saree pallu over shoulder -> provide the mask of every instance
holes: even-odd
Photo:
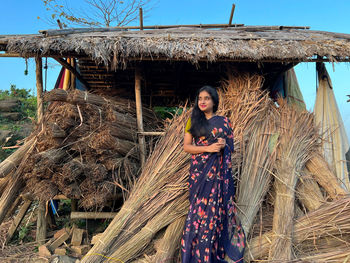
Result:
[[[213,116],[209,121],[211,131],[209,135],[196,138],[194,138],[194,143],[198,146],[205,146],[210,145],[216,142],[218,138],[226,138],[226,147],[219,153],[204,153],[192,155],[188,182],[190,207],[183,231],[183,235],[181,241],[181,247],[182,263],[202,263],[207,262],[214,263],[218,262],[223,263],[228,262],[224,260],[226,253],[234,262],[243,262],[243,257],[246,239],[242,228],[237,217],[236,208],[234,203],[235,187],[234,181],[231,170],[231,154],[234,149],[232,127],[230,122],[227,118],[220,116]]]

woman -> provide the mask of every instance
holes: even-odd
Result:
[[[242,227],[237,221],[234,200],[235,186],[231,171],[231,154],[234,149],[232,128],[228,118],[215,115],[218,108],[218,95],[215,89],[210,86],[204,86],[198,92],[192,114],[186,126],[184,138],[184,151],[192,154],[190,171],[190,175],[188,180],[190,205],[182,236],[181,247],[182,263],[207,262],[214,263],[218,262],[223,263],[228,262],[224,259],[226,255],[235,262],[243,262],[243,256],[245,244],[245,238]]]

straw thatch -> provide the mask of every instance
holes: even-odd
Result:
[[[295,29],[279,27],[237,27],[218,30],[195,28],[181,28],[152,30],[80,33],[47,37],[40,35],[0,36],[0,50],[12,53],[18,53],[22,56],[33,56],[37,54],[44,56],[84,56],[89,57],[97,62],[102,62],[107,65],[116,64],[136,59],[143,60],[147,59],[178,60],[184,60],[195,63],[201,60],[210,61],[221,61],[225,60],[244,61],[310,61],[317,55],[332,61],[348,60],[350,49],[349,39],[350,35],[326,32]]]

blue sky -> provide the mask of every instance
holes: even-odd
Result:
[[[296,0],[292,1],[282,0],[242,0],[230,1],[222,0],[218,1],[200,0],[179,0],[175,1],[165,0],[157,0],[155,6],[146,16],[144,25],[174,24],[227,23],[229,19],[232,3],[236,3],[236,8],[233,23],[242,23],[248,25],[275,25],[310,26],[312,30],[322,30],[334,32],[350,33],[350,23],[348,11],[350,10],[350,0],[337,0],[331,1],[327,0]],[[0,17],[0,34],[32,34],[44,29],[53,28],[42,19],[36,17],[44,17],[48,15],[41,0],[16,0],[6,1],[2,0],[1,6],[3,11]],[[14,83],[17,87],[35,90],[35,65],[33,59],[28,60],[29,75],[24,76],[25,60],[18,58],[0,58],[0,89],[7,89]],[[346,102],[346,95],[350,93],[350,67],[348,63],[341,63],[335,64],[327,63],[327,68],[332,80],[337,101],[349,137],[350,139],[350,103]],[[313,109],[316,92],[316,76],[314,63],[301,63],[296,68],[296,72],[305,101],[309,110]],[[53,60],[48,60],[47,85],[48,91],[53,87],[60,67]],[[78,5],[82,0],[67,1]]]

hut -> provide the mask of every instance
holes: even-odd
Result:
[[[14,35],[0,36],[0,51],[4,51],[0,56],[28,57],[35,57],[37,67],[37,84],[39,112],[39,122],[43,117],[42,98],[42,57],[49,57],[56,60],[82,83],[89,92],[125,99],[135,100],[135,115],[141,167],[145,167],[146,150],[145,137],[162,134],[144,129],[145,109],[157,106],[176,106],[194,97],[198,87],[207,84],[219,87],[229,68],[241,73],[256,73],[264,78],[262,90],[270,90],[279,77],[300,62],[349,62],[350,46],[350,35],[345,34],[311,30],[307,27],[283,26],[249,26],[234,24],[226,25],[196,25],[145,27],[135,30],[131,27],[117,28],[44,30],[34,35]],[[96,255],[102,251],[101,244],[99,249],[92,250],[90,259],[86,259],[82,262],[100,262]],[[111,234],[105,236],[102,243],[110,242],[109,250],[118,248],[111,240]],[[333,196],[343,196],[348,193],[340,187]],[[65,58],[75,58],[78,65],[78,70]],[[134,227],[141,230],[147,222]],[[146,251],[136,250],[138,256]],[[135,262],[126,257],[126,262]],[[115,256],[110,250],[109,256]]]

